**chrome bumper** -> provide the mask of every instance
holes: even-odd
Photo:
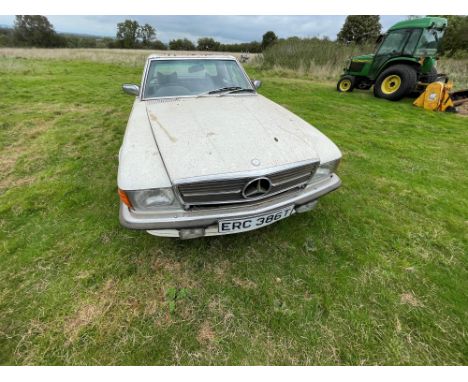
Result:
[[[178,230],[189,228],[207,228],[205,236],[209,236],[217,234],[217,222],[221,219],[240,218],[263,214],[294,204],[296,208],[300,206],[316,200],[320,197],[338,188],[342,184],[340,179],[335,173],[328,178],[317,183],[310,185],[297,193],[274,198],[274,200],[265,200],[254,204],[214,208],[203,208],[190,210],[186,211],[182,210],[170,210],[154,212],[142,212],[130,211],[122,202],[120,206],[120,221],[123,226],[127,228],[154,231],[149,233],[162,236],[178,236]]]

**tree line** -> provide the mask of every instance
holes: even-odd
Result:
[[[187,38],[171,40],[166,44],[157,39],[157,30],[149,24],[140,25],[137,21],[128,19],[117,24],[115,38],[72,34],[68,33],[57,33],[47,17],[39,15],[17,15],[15,19],[14,28],[0,28],[0,46],[58,48],[64,47],[73,48],[120,48],[125,49],[182,50],[246,52],[259,53],[275,42],[278,38],[274,32],[269,31],[264,34],[261,42],[256,41],[241,43],[224,44],[210,37],[199,38],[195,43]]]
[[[47,17],[38,15],[18,15],[15,19],[14,28],[0,28],[0,46],[38,47],[101,48],[146,49],[158,50],[215,51],[260,53],[280,40],[273,31],[269,31],[264,34],[261,41],[254,41],[242,43],[227,44],[217,41],[211,37],[203,37],[194,42],[186,38],[174,39],[167,44],[157,39],[157,29],[149,24],[140,25],[137,21],[128,19],[117,24],[115,38],[71,34],[57,33]],[[374,43],[382,31],[379,16],[367,16],[353,15],[347,17],[337,37],[337,43],[364,45]],[[447,56],[459,55],[466,56],[468,51],[468,16],[451,16],[445,16],[449,23],[440,48],[440,53]]]

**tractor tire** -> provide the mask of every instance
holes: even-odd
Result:
[[[415,88],[417,81],[417,74],[415,69],[409,65],[401,64],[397,64],[386,69],[379,75],[374,85],[374,95],[379,98],[382,98],[393,101],[397,101],[403,98],[410,93]]]
[[[346,75],[341,78],[340,79],[337,84],[337,88],[338,92],[352,92],[355,86],[356,80],[355,76]]]

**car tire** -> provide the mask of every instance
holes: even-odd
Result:
[[[414,90],[417,82],[417,74],[415,69],[409,65],[399,64],[385,69],[378,77],[374,86],[374,95],[379,98],[382,98],[393,101],[398,101],[410,93]]]
[[[356,80],[355,76],[346,75],[339,79],[336,87],[337,87],[338,92],[352,92],[355,86]]]

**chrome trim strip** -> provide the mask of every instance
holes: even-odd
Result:
[[[302,174],[304,175],[297,176],[293,178],[289,178],[289,179],[279,182],[276,183],[272,182],[272,186],[274,187],[283,185],[283,184],[298,180],[305,177],[309,178],[307,180],[307,182],[310,178],[310,174]]]
[[[199,196],[218,195],[238,194],[241,194],[242,190],[243,189],[238,189],[240,190],[224,191],[215,191],[207,192],[201,193],[203,192],[184,192],[184,195],[187,196]]]

